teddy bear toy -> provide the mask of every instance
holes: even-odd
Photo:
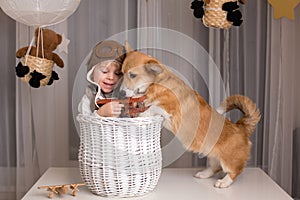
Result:
[[[16,55],[17,58],[22,58],[22,62],[19,62],[16,68],[16,75],[29,83],[31,87],[37,88],[41,85],[52,85],[53,81],[59,79],[58,75],[53,69],[54,62],[58,67],[62,68],[64,67],[64,63],[62,59],[57,54],[53,52],[62,41],[62,36],[54,31],[49,29],[37,28],[35,31],[35,46],[32,45],[21,48],[17,50]],[[33,64],[30,64],[29,59],[33,59]]]

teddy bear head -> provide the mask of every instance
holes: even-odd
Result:
[[[39,36],[39,30],[38,27],[35,31],[35,40],[36,46],[38,46],[40,50],[42,47],[41,43],[43,40],[43,48],[44,50],[53,51],[56,49],[59,44],[61,44],[62,40],[62,36],[53,31],[49,29],[42,29],[42,31],[40,32],[42,35],[43,36]],[[38,43],[39,41],[39,45]]]

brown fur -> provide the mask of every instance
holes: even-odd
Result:
[[[62,59],[57,54],[53,52],[62,41],[62,35],[58,34],[52,30],[48,29],[42,29],[43,39],[43,45],[42,44],[41,36],[39,39],[39,45],[38,42],[38,29],[39,31],[38,27],[35,31],[36,46],[32,46],[30,50],[29,55],[33,56],[37,56],[41,58],[45,57],[44,58],[49,60],[53,60],[57,66],[61,67],[62,68],[64,67],[64,63]],[[30,46],[26,46],[21,48],[17,50],[16,55],[17,59],[25,56],[29,47]],[[43,49],[44,55],[42,53],[42,45]],[[38,56],[37,53],[37,49],[38,51]]]
[[[175,134],[187,149],[194,152],[207,154],[218,163],[211,167],[214,173],[222,169],[233,181],[243,170],[249,157],[251,144],[249,138],[250,134],[254,131],[256,125],[260,119],[260,114],[254,103],[249,98],[240,95],[232,96],[221,104],[225,112],[237,108],[243,112],[244,116],[235,124],[216,111],[196,92],[188,86],[180,79],[164,66],[160,64],[157,60],[141,52],[134,52],[127,43],[126,47],[127,53],[122,68],[124,75],[124,79],[120,88],[129,91],[135,91],[134,95],[138,95],[144,93],[147,97],[147,104],[157,106],[166,112],[164,122],[164,126]],[[227,187],[232,183],[218,183],[215,187]],[[152,114],[161,114],[160,112],[156,113],[149,113]]]

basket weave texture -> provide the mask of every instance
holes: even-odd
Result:
[[[41,73],[46,76],[44,79],[40,80],[40,85],[43,86],[47,85],[51,77],[54,64],[54,61],[43,58],[33,56],[29,55],[24,55],[26,56],[22,57],[22,63],[24,66],[28,66],[30,70],[31,71],[22,78],[21,79],[22,81],[29,82],[32,76],[29,74],[35,70],[40,73]]]
[[[114,118],[102,117],[96,118],[92,116],[79,114],[77,118],[80,128],[80,136],[79,163],[81,175],[83,180],[92,193],[103,196],[111,196],[126,197],[139,196],[147,193],[153,190],[157,184],[160,177],[162,165],[161,162],[162,160],[160,142],[160,134],[162,121],[162,117],[158,116],[148,117],[126,118]]]
[[[222,5],[227,2],[236,2],[236,0],[211,0],[205,5],[204,9],[203,24],[208,27],[222,28],[227,29],[231,27],[233,23],[229,21],[226,19],[227,13],[226,11],[222,10]]]

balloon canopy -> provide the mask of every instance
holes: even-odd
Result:
[[[61,22],[71,15],[77,8],[81,0],[1,0],[0,5],[1,9],[9,16],[19,22],[31,26],[36,26],[43,27],[53,25]]]

